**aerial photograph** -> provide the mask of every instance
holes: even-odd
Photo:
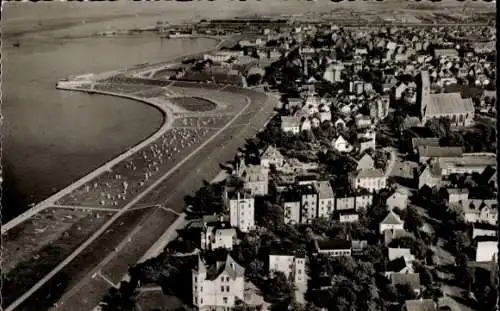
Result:
[[[496,61],[496,1],[428,1],[232,0],[95,1],[2,2],[1,41],[1,311],[499,311]]]

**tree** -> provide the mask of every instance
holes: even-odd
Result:
[[[274,204],[268,201],[265,201],[262,207],[262,210],[259,210],[258,213],[260,220],[260,224],[264,227],[271,231],[279,230],[284,224],[284,214],[283,209],[280,205]]]
[[[132,311],[137,310],[136,303],[137,293],[130,283],[126,282],[121,282],[119,288],[112,287],[109,291],[104,297],[101,306],[103,311]]]
[[[291,299],[293,295],[293,288],[290,284],[287,277],[283,272],[277,271],[272,279],[270,279],[267,283],[265,294],[267,301],[272,302],[281,302],[286,301]]]
[[[419,229],[423,226],[423,219],[421,215],[419,213],[414,207],[411,206],[407,208],[407,211],[404,226],[408,231],[415,233],[417,233]]]

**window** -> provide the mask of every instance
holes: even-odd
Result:
[[[194,303],[196,306],[197,302],[197,297],[194,297]]]
[[[197,277],[195,275],[194,280],[194,282],[197,282]]]
[[[302,272],[302,270],[300,269],[298,269],[298,274],[301,274]]]
[[[226,286],[226,291],[229,292],[230,291],[230,287],[228,286]]]
[[[203,304],[203,298],[200,298],[200,304]]]
[[[204,291],[203,290],[203,286],[200,287],[200,292]]]
[[[197,286],[195,284],[194,289],[196,292],[197,290]]]
[[[224,292],[224,286],[221,286],[221,292]]]
[[[228,303],[228,298],[227,297],[223,297],[223,301],[225,305],[226,304]]]

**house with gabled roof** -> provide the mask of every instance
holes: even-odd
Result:
[[[295,116],[282,116],[281,119],[281,130],[284,132],[293,133],[291,134],[296,134],[300,133],[301,123],[301,119]]]
[[[332,140],[332,147],[340,152],[342,152],[346,153],[352,151],[353,148],[351,144],[341,135],[338,136],[338,137]]]
[[[237,300],[244,300],[244,277],[245,269],[240,265],[229,255],[222,261],[217,261],[212,264],[206,264],[203,260],[201,256],[198,256],[198,261],[196,266],[192,271],[192,303],[200,310],[210,310],[216,308],[234,308]]]
[[[260,165],[264,168],[270,168],[271,165],[273,165],[278,169],[282,167],[285,163],[285,157],[281,154],[282,153],[273,146],[268,146],[262,154],[260,158]]]
[[[386,187],[387,175],[386,177],[385,172],[380,169],[376,169],[366,169],[353,172],[349,174],[349,180],[354,190],[355,189],[363,188],[372,192],[377,191]]]
[[[400,216],[391,210],[392,211],[389,211],[386,217],[380,222],[379,226],[379,230],[380,234],[382,234],[387,230],[404,230],[404,222],[405,221],[401,220]]]
[[[391,284],[396,287],[402,285],[408,285],[417,295],[419,294],[421,290],[420,275],[419,273],[392,273],[390,276]]]
[[[402,209],[406,209],[408,204],[408,192],[403,188],[398,188],[394,190],[393,190],[392,194],[390,194],[386,201],[387,208],[391,210],[397,207],[397,208]]]
[[[357,161],[357,165],[356,170],[360,170],[373,169],[375,164],[373,159],[368,153],[364,153],[361,158]]]

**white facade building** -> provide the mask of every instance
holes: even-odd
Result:
[[[222,262],[218,262],[212,267],[206,265],[201,258],[198,258],[198,264],[196,268],[192,270],[192,289],[193,305],[199,308],[199,310],[232,310],[235,306],[238,299],[244,300],[244,273],[245,269],[237,263],[228,255],[226,260]]]
[[[307,280],[305,270],[305,257],[300,258],[292,255],[284,255],[283,252],[279,252],[273,251],[269,256],[269,270],[271,277],[276,272],[281,272],[285,274],[290,281],[296,284],[299,283],[306,283]]]
[[[231,226],[237,228],[243,232],[248,232],[255,228],[254,217],[254,197],[249,194],[250,193],[237,191],[229,194],[226,190],[226,204],[229,208],[230,218],[230,222]]]

